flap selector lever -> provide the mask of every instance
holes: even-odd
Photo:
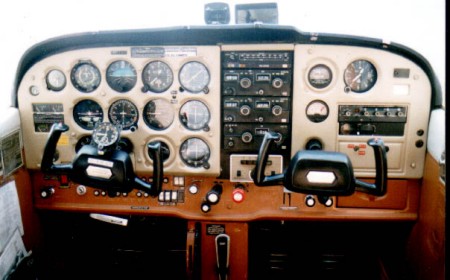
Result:
[[[230,239],[229,235],[225,234],[220,234],[216,236],[215,241],[216,253],[217,267],[217,271],[219,276],[219,280],[226,280],[228,276],[229,265],[230,245]]]

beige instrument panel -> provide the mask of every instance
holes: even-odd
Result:
[[[339,120],[340,108],[397,108],[401,108],[405,122],[403,135],[381,136],[388,147],[388,169],[390,178],[421,178],[423,173],[431,93],[431,85],[425,72],[418,66],[404,57],[382,50],[360,47],[329,45],[294,45],[290,44],[274,45],[256,45],[230,45],[218,46],[158,47],[164,50],[165,55],[149,54],[152,47],[117,47],[84,49],[69,51],[50,56],[36,63],[24,76],[19,87],[18,96],[27,168],[39,170],[48,133],[36,131],[35,121],[39,114],[34,108],[36,104],[62,104],[53,113],[62,115],[64,123],[70,128],[61,138],[57,147],[59,154],[58,163],[71,162],[75,155],[75,147],[80,138],[93,132],[81,127],[74,121],[73,110],[78,102],[87,99],[97,102],[103,110],[103,120],[108,122],[108,110],[113,103],[119,100],[131,101],[137,107],[138,119],[135,128],[122,131],[121,136],[129,139],[133,145],[132,159],[136,173],[152,172],[152,162],[145,147],[150,141],[164,141],[170,150],[170,156],[164,163],[164,173],[174,175],[193,175],[216,176],[220,173],[221,121],[221,51],[262,50],[281,50],[294,51],[294,62],[293,71],[291,151],[292,155],[305,148],[310,140],[320,140],[324,150],[344,152],[350,156],[357,177],[374,177],[374,164],[373,151],[364,144],[373,136],[341,133],[343,128]],[[360,60],[370,62],[376,70],[377,77],[373,87],[363,92],[350,91],[345,83],[346,69],[354,62]],[[142,74],[146,65],[153,61],[162,61],[172,69],[173,83],[162,92],[142,91],[144,85]],[[130,91],[120,93],[111,88],[106,81],[106,72],[111,63],[122,60],[132,64],[136,71],[136,84]],[[192,92],[183,89],[180,83],[180,70],[188,62],[199,62],[207,68],[209,74],[208,91]],[[161,99],[172,108],[175,115],[172,123],[162,130],[152,129],[144,122],[143,113],[148,101]],[[71,81],[71,71],[79,63],[85,61],[94,64],[99,70],[101,77],[100,85],[90,92],[85,93],[76,88]],[[184,126],[178,114],[185,103],[197,100],[206,106],[210,116],[206,129],[192,130]],[[209,148],[208,166],[190,166],[180,157],[180,149],[188,138],[200,138]],[[54,69],[61,71],[66,79],[65,87],[58,91],[49,89],[46,80],[47,74]],[[311,85],[310,72],[318,66],[326,68],[331,75],[324,86]],[[313,102],[324,106],[328,113],[319,121],[313,121],[307,116],[307,111]]]
[[[215,46],[209,47],[198,46],[194,47],[168,47],[121,47],[84,49],[65,52],[47,58],[34,65],[26,74],[21,82],[18,95],[27,165],[28,169],[39,169],[46,140],[48,127],[42,115],[57,114],[69,127],[69,131],[63,134],[57,146],[59,157],[57,163],[70,163],[75,155],[75,146],[82,137],[93,133],[87,124],[83,127],[75,121],[73,112],[75,107],[80,101],[87,100],[95,101],[103,110],[103,121],[109,121],[108,113],[112,105],[118,101],[124,103],[117,107],[117,119],[121,125],[120,116],[130,113],[128,107],[135,105],[133,112],[136,123],[121,131],[121,136],[130,140],[134,148],[131,154],[136,172],[152,172],[152,160],[148,155],[147,144],[153,141],[163,141],[171,153],[164,162],[164,174],[175,174],[219,175],[220,143],[220,48]],[[134,67],[136,83],[127,92],[120,92],[120,84],[116,91],[107,83],[106,74],[112,64],[117,61],[122,61]],[[191,165],[181,159],[180,149],[194,138],[194,144],[200,144],[203,151],[206,164]],[[164,114],[167,120],[163,128],[149,126],[144,120],[145,108],[150,101],[163,106],[157,111],[150,109],[147,114]],[[171,70],[172,81],[163,86],[161,68],[148,70],[153,75],[151,81],[144,81],[143,73],[149,63],[162,64]],[[58,70],[64,74],[66,81],[62,89],[49,89],[47,75],[53,70]],[[81,68],[77,73],[74,69],[82,63],[97,66],[100,75],[99,82],[95,82],[91,71]],[[199,78],[203,74],[203,80],[197,83],[205,83],[205,88],[197,89],[193,81]],[[197,157],[195,147],[184,148],[185,153]],[[192,125],[183,124],[182,114],[187,118],[192,118]],[[81,79],[81,86],[70,80],[76,78]],[[156,86],[152,90],[143,86],[151,83]],[[182,78],[189,86],[182,87],[181,82]],[[205,118],[200,123],[196,122],[196,118]],[[47,104],[60,104],[55,108]],[[39,124],[45,132],[40,132]],[[99,84],[95,88],[90,84]],[[194,111],[186,112],[189,108]],[[38,118],[39,125],[35,124]]]

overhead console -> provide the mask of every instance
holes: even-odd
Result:
[[[206,27],[85,34],[51,40],[33,48],[24,56],[17,77],[17,102],[20,113],[26,164],[32,175],[35,192],[35,206],[43,209],[176,216],[189,219],[243,221],[269,218],[316,219],[386,219],[387,212],[394,221],[416,219],[418,180],[423,176],[429,112],[440,104],[440,91],[431,68],[420,56],[401,46],[364,39],[302,33],[292,28],[255,25],[251,27]],[[304,186],[294,169],[303,164],[299,157],[305,155],[311,176],[307,185],[334,183],[337,174],[329,170],[344,164],[349,174],[339,177],[369,187],[374,179],[377,154],[385,155],[388,168],[376,178],[388,179],[381,191],[362,194],[350,184],[350,191],[342,191],[346,196],[337,196],[325,189],[317,192]],[[271,187],[259,187],[253,182],[259,154],[268,155],[258,178],[271,178]],[[46,149],[52,126],[59,123],[55,151]],[[102,183],[112,177],[117,169],[125,175],[104,188]],[[296,183],[286,189],[278,187],[291,177]],[[384,143],[384,148],[375,148],[367,143]],[[264,138],[271,134],[270,145],[263,145]],[[320,169],[309,168],[315,162],[320,162]],[[134,187],[129,187],[127,180],[133,181]],[[316,193],[332,195],[316,197]]]

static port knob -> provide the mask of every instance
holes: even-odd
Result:
[[[251,107],[247,105],[244,105],[240,107],[240,113],[242,116],[246,116],[250,115],[251,111]]]
[[[247,88],[251,87],[252,83],[251,79],[247,78],[242,78],[240,81],[240,86],[245,89],[249,89]]]
[[[253,138],[253,135],[249,132],[245,132],[241,135],[241,139],[244,143],[248,144],[248,143],[252,142]]]
[[[220,199],[223,189],[222,185],[218,184],[217,184],[213,186],[213,187],[206,195],[206,200],[209,204],[214,205],[218,203]]]
[[[55,192],[55,191],[53,187],[46,187],[42,189],[41,188],[40,194],[41,198],[48,198],[54,194]]]
[[[272,81],[272,85],[273,87],[278,89],[282,87],[284,83],[282,79],[278,78],[276,78]]]

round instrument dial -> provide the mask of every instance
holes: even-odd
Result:
[[[142,78],[144,83],[144,91],[149,90],[156,93],[160,93],[165,91],[172,85],[173,81],[173,73],[170,67],[165,63],[161,61],[152,61],[146,65],[144,69],[142,74]]]
[[[197,168],[202,167],[208,168],[209,165],[208,162],[210,155],[210,151],[209,147],[206,142],[199,138],[189,138],[181,144],[180,153],[181,157],[184,163],[185,163],[189,166]]]
[[[91,92],[98,88],[100,84],[101,80],[101,75],[99,69],[92,63],[87,61],[83,61],[76,64],[73,68],[71,72],[71,79],[73,86],[82,92],[87,93]]]
[[[103,110],[100,105],[96,102],[92,100],[82,100],[75,105],[73,111],[73,117],[76,123],[81,127],[87,130],[91,130],[94,129],[95,124],[103,121]]]
[[[191,130],[196,130],[207,129],[210,118],[210,113],[208,108],[202,101],[192,100],[185,103],[181,108],[179,112],[179,118],[182,124],[187,128]]]
[[[157,130],[163,130],[169,127],[173,123],[175,112],[171,103],[164,99],[155,99],[148,102],[145,107],[143,113],[143,117],[146,124],[151,128]]]
[[[202,91],[208,91],[207,87],[210,81],[210,75],[208,70],[206,66],[199,62],[192,61],[183,65],[179,73],[179,78],[181,86],[188,91],[194,93],[198,93]]]
[[[326,103],[322,101],[318,100],[316,100],[309,103],[306,109],[306,115],[310,121],[317,123],[324,121],[328,117],[329,113],[329,109]]]
[[[377,73],[376,69],[372,63],[366,60],[357,60],[349,64],[346,69],[344,73],[344,80],[347,87],[345,88],[357,93],[362,93],[367,91],[371,89],[375,85],[377,78]]]
[[[332,74],[331,69],[327,66],[323,64],[319,64],[314,66],[310,69],[310,70],[308,74],[308,80],[309,84],[315,88],[320,89],[326,88],[331,83],[332,79]]]
[[[136,106],[129,100],[122,99],[116,101],[110,106],[108,114],[111,122],[116,125],[121,125],[123,130],[127,130],[133,128],[131,127],[135,127],[138,120],[138,110]]]
[[[57,69],[53,69],[47,73],[46,78],[47,87],[49,90],[56,91],[61,91],[66,85],[66,77],[63,72]]]
[[[137,81],[137,75],[136,70],[132,64],[124,60],[119,60],[110,64],[106,72],[106,79],[109,86],[113,89],[118,92],[123,93],[130,91],[135,85]]]
[[[95,127],[92,135],[92,139],[97,146],[98,146],[99,150],[101,150],[112,145],[116,143],[119,138],[120,134],[120,126],[114,125],[110,123],[97,123]]]

